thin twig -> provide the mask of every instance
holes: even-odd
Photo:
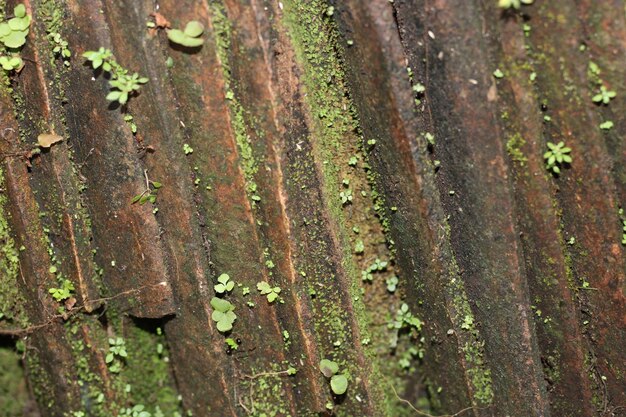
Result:
[[[406,404],[413,410],[420,415],[427,417],[456,417],[469,410],[476,408],[481,409],[473,406],[468,407],[461,410],[454,414],[450,415],[449,414],[436,416],[425,412],[418,409],[409,401],[400,397],[394,387],[390,382],[389,385],[393,391],[395,395],[399,401]]]
[[[49,326],[58,319],[66,320],[86,308],[86,304],[105,302],[133,293],[141,291],[149,287],[166,285],[165,281],[160,283],[151,285],[146,285],[139,288],[128,290],[109,297],[105,297],[92,300],[88,300],[85,304],[78,306],[63,314],[57,314],[50,317],[47,321],[21,329],[0,329],[0,335],[5,336],[20,336],[29,334],[36,330]]]

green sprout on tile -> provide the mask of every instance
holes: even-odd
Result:
[[[217,297],[213,297],[210,302],[213,309],[213,312],[211,318],[216,323],[218,331],[224,333],[229,331],[233,329],[233,324],[237,317],[234,311],[234,305],[228,301]]]
[[[322,359],[319,365],[319,369],[326,378],[330,378],[330,384],[332,392],[336,395],[343,395],[347,391],[348,385],[348,380],[346,374],[344,373],[339,374],[339,367],[337,363],[333,361],[326,359]]]
[[[96,70],[100,68],[105,72],[109,73],[110,76],[109,85],[112,89],[106,97],[108,101],[117,102],[122,105],[126,104],[131,96],[136,95],[142,85],[150,80],[145,77],[141,77],[137,72],[130,74],[129,71],[117,63],[114,56],[110,50],[102,47],[95,51],[86,51],[83,55],[91,64],[92,68]]]
[[[221,294],[229,292],[234,288],[235,282],[230,279],[229,275],[224,273],[225,274],[221,274],[218,278],[218,284],[214,285],[214,288],[217,293]]]
[[[109,345],[109,349],[107,354],[105,358],[105,362],[107,363],[110,372],[115,373],[119,373],[121,370],[122,362],[127,356],[125,341],[122,337],[118,337],[114,338],[108,338]]]
[[[281,287],[273,287],[265,281],[260,281],[262,282],[257,283],[257,289],[262,295],[266,295],[268,302],[271,303],[275,301],[278,298],[281,291]]]
[[[561,172],[561,167],[565,164],[570,164],[572,161],[572,157],[569,155],[572,149],[568,147],[566,147],[563,141],[562,141],[557,144],[550,142],[547,143],[548,151],[544,153],[543,157],[546,162],[546,169],[557,175]]]
[[[70,280],[64,279],[61,284],[61,288],[50,288],[48,291],[57,302],[61,302],[70,298],[75,288],[73,284]],[[51,273],[53,268],[57,267],[51,267]]]
[[[170,29],[166,30],[168,39],[175,44],[191,48],[199,47],[205,42],[201,37],[204,31],[204,27],[199,21],[189,21],[183,30],[175,29]]]
[[[609,103],[612,99],[616,97],[616,92],[611,90],[609,90],[603,85],[601,86],[600,87],[600,92],[594,96],[593,96],[592,100],[594,103],[603,104],[609,104]]]

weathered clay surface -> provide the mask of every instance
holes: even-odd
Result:
[[[497,0],[348,0],[341,2],[290,0],[24,0],[32,21],[20,73],[3,71],[0,104],[2,171],[0,177],[0,350],[0,369],[12,369],[20,357],[25,372],[2,378],[20,388],[0,391],[0,405],[13,401],[30,416],[125,416],[145,410],[151,416],[405,416],[420,415],[531,416],[617,416],[626,414],[626,312],[622,206],[626,205],[625,92],[626,17],[622,1],[538,0],[517,10],[498,9]],[[107,73],[91,68],[81,54],[102,47],[110,49],[121,66],[150,79],[123,107],[107,101]],[[168,41],[164,26],[182,28],[193,19],[204,24],[203,46],[188,49]],[[546,143],[562,141],[572,148],[572,163],[553,176],[545,167]],[[334,360],[348,381],[347,393],[337,396],[318,366],[322,359]],[[218,331],[211,299],[229,300],[237,317],[228,333]],[[64,140],[35,155],[39,134],[60,134]],[[154,203],[132,203],[153,181],[161,184]],[[57,302],[48,290],[72,283],[71,297]],[[602,86],[617,94],[605,105],[592,101]],[[236,286],[220,294],[217,277],[227,273]],[[73,55],[65,62],[53,48],[64,39]],[[264,281],[278,292],[274,300],[256,288]],[[5,17],[11,17],[15,1],[0,1]]]

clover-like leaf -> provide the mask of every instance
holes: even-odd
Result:
[[[347,391],[348,383],[347,377],[343,374],[338,374],[340,375],[335,375],[331,377],[330,383],[332,391],[336,395],[343,395]]]
[[[320,362],[319,366],[320,370],[325,377],[329,378],[336,374],[338,372],[339,368],[338,364],[336,362],[326,359],[322,359]]]
[[[201,23],[197,21],[192,21],[188,22],[184,30],[184,34],[190,37],[196,38],[197,37],[201,36],[204,31],[204,25]]]
[[[24,4],[18,4],[14,9],[14,13],[15,17],[22,18],[26,16],[26,8]]]
[[[2,40],[6,47],[11,48],[20,48],[25,44],[28,31],[11,31],[11,33],[3,38]]]

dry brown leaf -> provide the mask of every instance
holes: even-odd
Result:
[[[166,28],[170,28],[170,22],[161,14],[157,12],[151,13],[152,17],[153,15],[155,22],[156,28],[162,28],[162,29]]]
[[[48,148],[52,145],[63,140],[63,137],[59,135],[53,134],[40,134],[38,137],[38,143],[40,147],[44,148]]]

